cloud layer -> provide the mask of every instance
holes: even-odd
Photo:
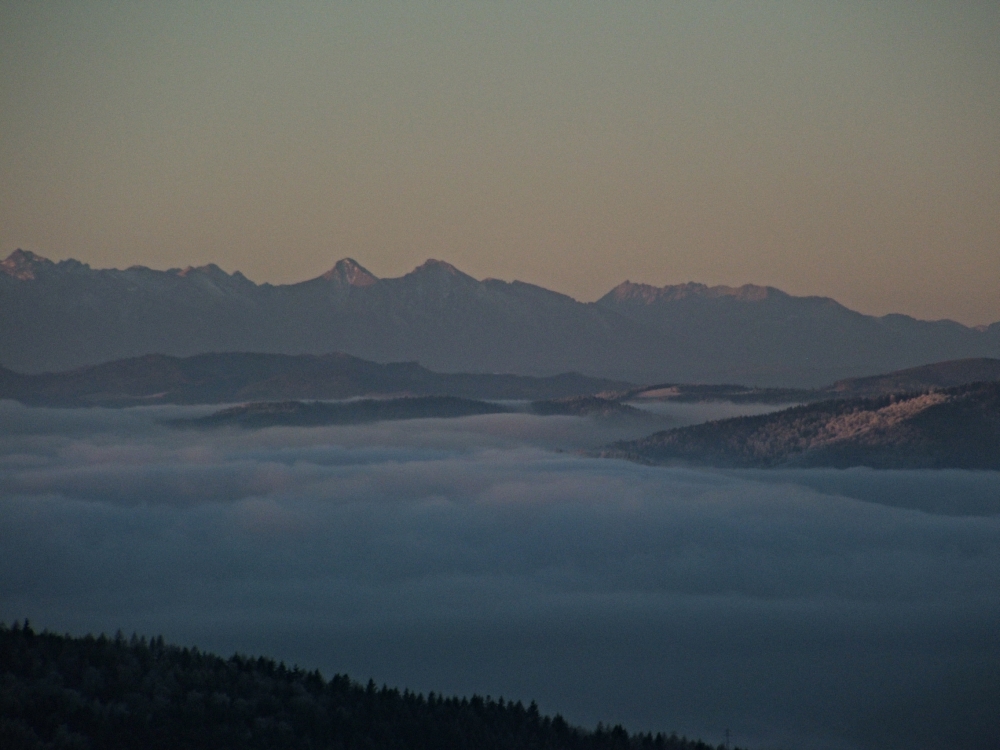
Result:
[[[553,451],[601,442],[608,434],[589,420],[508,415],[347,427],[204,433],[171,431],[157,421],[192,409],[38,411],[0,403],[0,418],[8,428],[0,440],[0,620],[30,617],[37,626],[75,632],[133,630],[220,651],[264,652],[303,665],[417,689],[533,699],[579,723],[622,722],[631,728],[687,732],[718,741],[727,726],[740,744],[809,747],[986,747],[1000,693],[1000,649],[994,637],[1000,611],[1000,475],[962,472],[721,472],[651,468]]]

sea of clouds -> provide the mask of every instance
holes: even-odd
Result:
[[[0,621],[30,618],[35,627],[74,633],[132,631],[220,652],[265,653],[298,665],[418,690],[537,700],[541,709],[585,725],[622,722],[628,729],[677,731],[719,742],[728,726],[736,743],[753,747],[878,748],[996,747],[1000,679],[1000,474],[991,472],[721,471],[650,467],[583,457],[573,451],[651,430],[649,425],[604,425],[589,419],[511,414],[345,427],[202,431],[172,429],[163,420],[206,412],[204,408],[38,410],[0,401]],[[737,408],[684,405],[660,415],[676,424],[729,415]]]

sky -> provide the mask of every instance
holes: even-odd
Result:
[[[380,276],[402,275],[429,257],[447,260],[473,276],[521,279],[592,301],[625,279],[659,285],[686,282],[771,284],[792,293],[827,295],[869,314],[896,312],[982,325],[1000,318],[1000,4],[984,2],[756,2],[386,2],[382,3],[104,2],[0,3],[0,255],[20,247],[54,259],[73,257],[98,267],[218,265],[261,282],[284,283],[314,277],[349,255]]]
[[[309,669],[444,695],[484,694],[529,702],[584,726],[623,723],[629,730],[676,731],[720,744],[728,727],[738,746],[840,749],[995,748],[1000,665],[996,626],[1000,610],[1000,476],[997,472],[836,470],[731,472],[649,467],[551,450],[607,441],[607,431],[590,419],[512,414],[341,427],[189,432],[166,427],[160,421],[206,408],[32,409],[8,401],[0,411],[0,623],[29,618],[36,630],[157,635],[219,653],[265,654]],[[718,406],[678,405],[676,423],[718,416]]]

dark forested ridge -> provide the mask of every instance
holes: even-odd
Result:
[[[1000,381],[915,393],[866,398],[840,399],[805,405],[763,415],[727,419],[656,433],[640,440],[617,443],[600,452],[603,457],[623,458],[650,464],[689,463],[728,467],[763,468],[782,466],[831,466],[835,467],[1000,469]]]
[[[530,410],[537,415],[546,416],[566,416],[595,417],[603,419],[616,419],[649,420],[655,418],[648,413],[622,402],[614,397],[609,398],[596,396],[577,396],[565,398],[535,401],[530,406]]]
[[[0,368],[0,398],[14,399],[30,405],[75,407],[84,406],[124,406],[166,404],[208,404],[305,399],[341,399],[378,395],[449,396],[479,399],[547,399],[590,394],[598,391],[628,387],[627,383],[585,377],[574,372],[545,377],[536,377],[505,374],[435,373],[413,362],[376,363],[336,352],[322,355],[292,355],[245,352],[227,352],[181,357],[153,354],[60,372],[23,374]]]
[[[235,655],[227,660],[197,649],[165,645],[162,638],[77,637],[34,632],[27,623],[22,627],[0,626],[0,746],[5,750],[131,750],[319,748],[338,749],[531,750],[714,750],[711,745],[670,735],[630,734],[620,726],[587,730],[573,727],[560,717],[541,716],[535,705],[480,697],[458,698],[361,685],[340,674],[326,681],[318,671],[308,672],[266,659]]]
[[[256,402],[227,408],[203,417],[172,420],[170,424],[177,427],[210,428],[232,426],[247,428],[261,428],[277,426],[314,426],[360,424],[384,421],[435,418],[452,418],[477,415],[506,413],[511,410],[496,403],[446,396],[427,396],[386,399],[366,399],[336,403],[291,401],[279,402]]]
[[[1000,380],[1000,360],[986,358],[945,361],[871,377],[843,380],[819,389],[764,388],[741,385],[666,383],[636,387],[622,381],[592,378],[575,373],[538,377],[505,374],[435,373],[411,361],[382,364],[339,353],[319,355],[295,355],[231,352],[179,357],[164,355],[149,355],[60,372],[22,374],[0,367],[0,399],[13,399],[29,405],[74,407],[87,406],[118,407],[163,404],[200,404],[304,400],[332,400],[371,396],[448,396],[471,399],[536,401],[535,413],[622,415],[629,411],[619,402],[652,400],[680,402],[727,401],[737,403],[799,403],[950,387],[979,381]]]

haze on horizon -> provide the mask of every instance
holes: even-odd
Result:
[[[402,275],[429,257],[444,259],[473,276],[520,279],[591,301],[625,279],[649,283],[769,284],[794,294],[823,294],[868,314],[895,312],[979,324],[1000,319],[1000,5],[973,2],[849,3],[552,3],[541,6],[466,3],[298,4],[293,8],[228,1],[158,4],[143,0],[131,3],[0,4],[0,256],[20,247],[54,259],[74,257],[97,267],[219,265],[260,282],[285,283],[315,277],[348,255],[381,277]]]

